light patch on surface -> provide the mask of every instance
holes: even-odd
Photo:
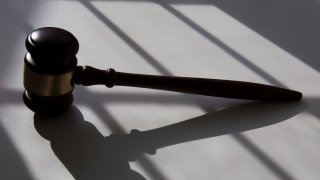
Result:
[[[320,95],[320,89],[319,84],[320,78],[319,73],[295,57],[260,35],[255,32],[235,19],[214,6],[210,6],[194,5],[190,6],[186,5],[174,5],[172,6],[213,36],[217,38],[225,44],[244,57],[251,63],[284,85],[291,88],[301,90],[306,96],[315,96]],[[262,74],[256,73],[256,76],[261,76],[261,78],[265,78]],[[248,68],[249,71],[255,72],[255,70]],[[265,80],[266,83],[272,83]],[[243,64],[244,68],[247,65]],[[238,61],[236,58],[234,61]]]
[[[138,55],[124,42],[102,21],[83,3],[76,1],[52,1],[50,2],[43,2],[38,4],[40,10],[31,18],[35,19],[32,22],[35,27],[53,26],[63,28],[73,33],[78,40],[80,45],[80,48],[77,57],[79,65],[88,65],[102,69],[113,68],[118,71],[155,74],[155,72],[145,64],[144,60]],[[93,3],[88,2],[89,6]],[[102,3],[109,4],[107,1]]]
[[[186,180],[201,179],[207,180],[214,179],[257,179],[255,178],[264,179],[277,179],[274,175],[270,173],[244,148],[228,135],[215,137],[189,142],[166,147],[157,150],[157,154],[154,156],[147,156],[153,161],[157,163],[157,166],[160,171],[165,172],[168,179]],[[252,171],[252,167],[255,167],[255,171]]]
[[[25,163],[27,168],[32,176],[36,179],[69,179],[73,177],[70,174],[53,152],[50,145],[50,142],[45,139],[39,135],[35,129],[34,124],[33,113],[23,105],[7,104],[6,107],[2,106],[1,119],[1,124],[7,132],[8,136],[9,136],[12,143],[21,156],[21,157]],[[48,176],[48,174],[54,174],[54,176]]]
[[[148,53],[153,56],[155,60],[163,66],[170,72],[174,72],[174,75],[200,77],[234,79],[241,79],[241,76],[246,77],[253,77],[254,74],[249,72],[240,64],[234,61],[232,57],[223,51],[217,46],[212,44],[172,14],[156,3],[130,3],[112,2],[108,3],[100,2],[93,2],[96,8],[107,17],[113,21],[119,28]],[[148,64],[157,71],[160,71],[154,63],[145,60],[144,64]],[[204,70],[210,67],[210,71]]]
[[[319,118],[307,112],[303,112],[288,120],[259,130],[250,131],[244,133],[246,137],[269,157],[278,165],[283,168],[286,172],[290,172],[291,176],[297,179],[318,179],[317,169],[320,161],[317,154],[320,147],[319,141],[320,131]]]
[[[202,109],[195,106],[185,105],[181,105],[172,104],[174,105],[167,104],[165,106],[156,102],[147,104],[138,102],[134,104],[112,104],[104,103],[104,106],[113,117],[116,117],[115,121],[118,123],[129,132],[133,129],[137,129],[141,131],[157,128],[168,125],[180,122],[189,119],[193,117],[203,115],[204,113]]]

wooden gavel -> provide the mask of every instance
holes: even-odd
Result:
[[[240,99],[268,101],[296,101],[302,99],[302,93],[295,91],[268,85],[246,82],[215,79],[209,79],[185,77],[161,76],[136,74],[117,72],[113,69],[101,70],[88,66],[77,66],[77,60],[76,55],[79,49],[79,44],[76,38],[69,32],[60,28],[50,27],[44,27],[34,31],[26,38],[26,47],[28,51],[25,56],[24,61],[24,84],[25,90],[23,97],[25,104],[34,112],[47,115],[54,115],[66,111],[71,105],[73,101],[73,94],[74,84],[79,84],[87,86],[100,84],[105,85],[110,88],[116,85],[121,86],[128,86],[155,89],[178,92],[211,96]]]

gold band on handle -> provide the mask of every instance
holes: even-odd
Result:
[[[37,95],[50,97],[51,96],[58,96],[66,94],[72,91],[73,91],[74,87],[72,83],[71,84],[71,80],[73,73],[74,72],[69,72],[59,75],[46,75],[34,72],[31,70],[25,65],[24,66],[24,81],[23,79],[24,86],[26,90]]]

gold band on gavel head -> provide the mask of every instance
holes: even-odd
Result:
[[[25,89],[29,92],[37,95],[50,97],[53,96],[58,96],[66,94],[73,91],[74,87],[71,81],[73,73],[74,72],[68,72],[63,74],[57,75],[46,75],[35,72],[31,70],[25,65],[24,68],[24,79],[23,81]]]

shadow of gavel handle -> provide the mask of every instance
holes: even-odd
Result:
[[[300,92],[268,85],[255,83],[238,81],[214,79],[195,78],[187,77],[161,76],[153,75],[133,74],[129,73],[117,72],[113,69],[101,70],[88,66],[77,66],[73,76],[73,83],[87,86],[94,85],[105,85],[110,88],[116,85],[119,86],[125,86],[145,88],[162,90],[201,95],[230,98],[251,100],[274,101],[293,101],[301,99],[302,95]]]
[[[123,139],[127,138],[124,144],[130,145],[126,148],[133,152],[137,152],[136,154],[142,153],[155,154],[158,149],[187,142],[231,134],[237,136],[237,134],[246,131],[248,131],[265,127],[282,122],[294,116],[303,110],[305,106],[300,103],[294,102],[270,103],[258,102],[254,102],[231,107],[205,114],[200,116],[161,127],[144,131],[132,130],[130,134],[123,136]],[[114,137],[118,137],[119,143],[121,136],[112,136]]]

